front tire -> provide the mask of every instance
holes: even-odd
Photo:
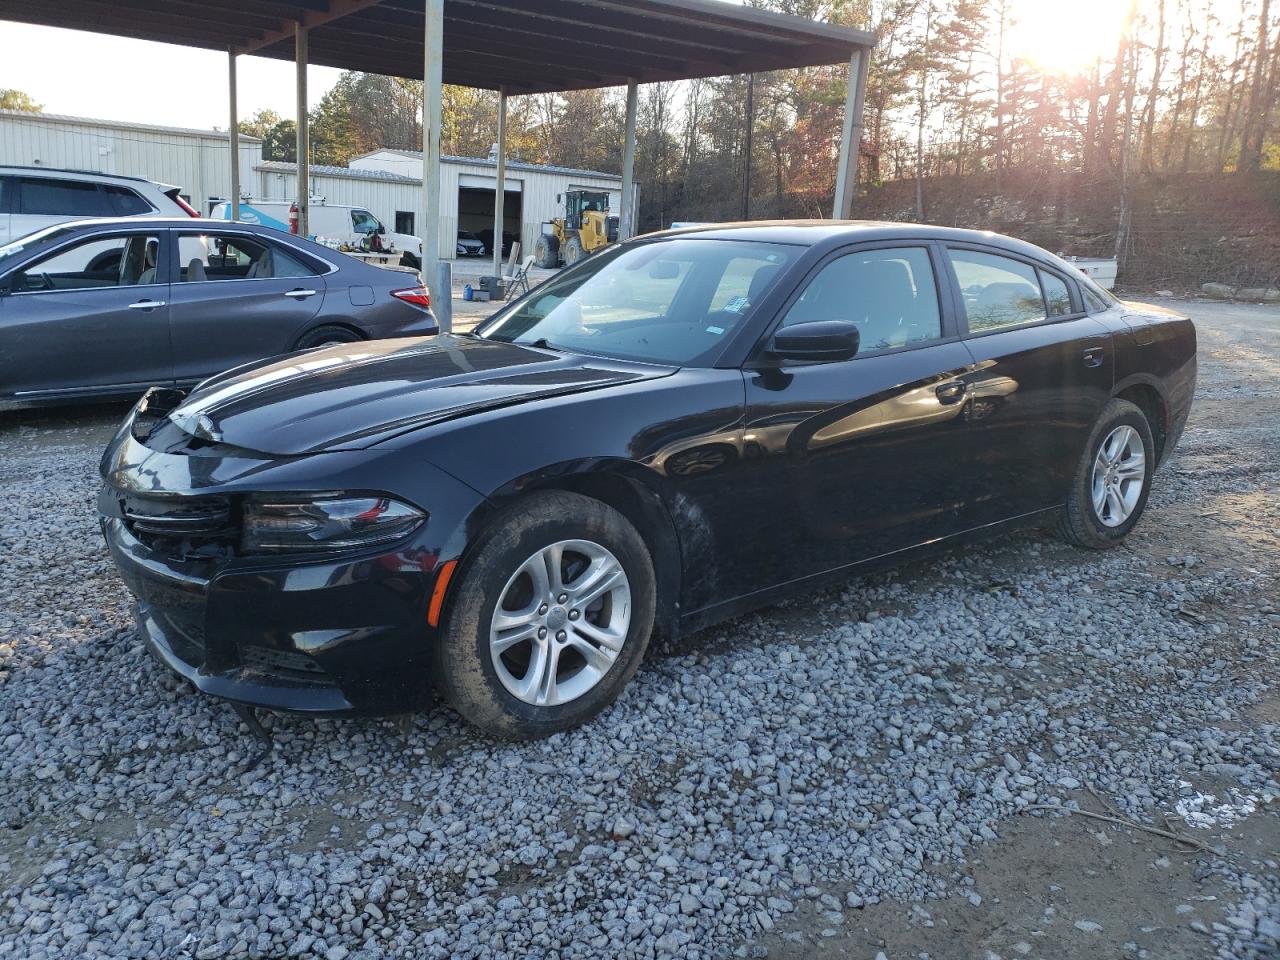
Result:
[[[1155,465],[1155,448],[1150,426],[1144,414],[1135,404],[1114,398],[1104,408],[1092,430],[1073,479],[1070,494],[1058,521],[1059,536],[1074,546],[1092,549],[1107,549],[1117,546],[1125,539],[1144,513]]]
[[[435,674],[441,694],[467,721],[489,734],[506,739],[536,739],[580,724],[612,703],[640,666],[652,629],[657,594],[652,560],[641,536],[621,514],[597,500],[558,490],[531,495],[500,515],[480,538],[451,597],[446,621],[436,646]]]
[[[571,236],[566,241],[564,247],[563,258],[566,266],[573,266],[581,260],[587,255],[583,247],[581,239],[577,236]]]

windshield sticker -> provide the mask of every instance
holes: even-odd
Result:
[[[724,329],[725,328],[713,325],[706,328],[706,332],[716,335],[720,335],[724,333]]]
[[[740,313],[746,310],[749,304],[748,298],[744,296],[735,296],[728,300],[723,309],[727,312]]]

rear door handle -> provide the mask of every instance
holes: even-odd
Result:
[[[128,305],[128,309],[135,309],[147,311],[167,305],[165,301],[141,300]]]
[[[935,393],[940,403],[944,405],[952,405],[962,400],[967,392],[967,385],[961,381],[950,381],[935,387]]]
[[[286,297],[300,299],[316,295],[317,291],[308,289],[297,289],[288,291],[283,294]]]
[[[1103,347],[1091,347],[1084,350],[1082,356],[1085,367],[1095,368],[1103,365],[1105,353]]]

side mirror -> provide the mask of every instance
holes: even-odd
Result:
[[[838,361],[850,359],[857,354],[860,344],[860,331],[853,321],[830,320],[808,322],[781,328],[776,332],[770,344],[769,353],[778,360],[807,361]]]

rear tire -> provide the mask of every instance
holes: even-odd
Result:
[[[295,350],[302,350],[347,343],[361,342],[364,338],[360,334],[348,328],[331,325],[316,328],[307,332],[300,337],[295,345]]]
[[[534,493],[500,514],[480,538],[451,594],[446,619],[435,649],[435,674],[441,695],[472,725],[503,739],[534,739],[582,724],[613,702],[637,670],[648,643],[654,619],[656,588],[651,557],[640,534],[621,514],[597,500],[567,492]],[[555,562],[544,566],[540,559],[551,549]],[[590,591],[611,584],[612,588],[592,598]],[[549,580],[551,568],[562,586]]]
[[[1108,549],[1120,545],[1144,514],[1155,466],[1155,447],[1150,426],[1143,412],[1135,405],[1125,400],[1113,399],[1104,408],[1091,432],[1073,478],[1070,494],[1058,520],[1057,531],[1060,537],[1074,546],[1091,549]]]
[[[400,265],[414,269],[420,269],[420,262],[418,258],[409,252],[403,252],[401,258]]]
[[[535,243],[534,250],[535,262],[538,267],[549,269],[556,269],[559,265],[559,240],[552,234],[540,234]]]

